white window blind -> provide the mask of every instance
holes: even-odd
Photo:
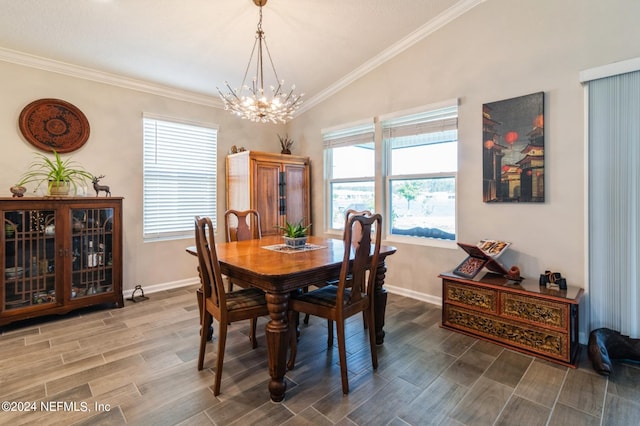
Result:
[[[324,130],[322,133],[324,148],[330,148],[341,147],[360,144],[371,144],[374,139],[374,123],[372,121],[366,123],[336,130]]]
[[[443,108],[433,111],[428,111],[407,116],[386,119],[381,121],[383,132],[383,138],[387,139],[426,134],[449,133],[457,131],[457,123],[458,107],[456,105]],[[438,139],[430,143],[438,143]]]
[[[216,128],[159,119],[144,115],[143,120],[144,157],[143,174],[143,234],[145,240],[192,237],[194,230],[194,219],[195,215],[216,217],[217,155],[217,132]]]

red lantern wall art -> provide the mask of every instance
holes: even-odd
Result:
[[[545,197],[544,125],[544,92],[539,92],[524,96],[483,104],[483,202],[544,202]]]
[[[508,131],[504,136],[504,138],[505,142],[511,146],[518,140],[518,133],[514,131]]]

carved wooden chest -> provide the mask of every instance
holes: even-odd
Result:
[[[439,276],[443,281],[443,292],[442,327],[494,342],[503,346],[575,368],[579,349],[578,329],[579,305],[583,292],[581,288],[569,286],[567,290],[561,290],[556,287],[541,287],[537,280],[524,280],[519,283],[509,280],[498,274],[488,273],[480,278],[468,279],[444,272]]]

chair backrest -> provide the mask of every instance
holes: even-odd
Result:
[[[371,294],[374,288],[381,242],[382,218],[380,214],[352,214],[345,226],[344,238],[345,252],[339,278],[337,304],[341,306],[356,303],[362,299],[362,294]],[[349,295],[345,294],[346,288],[350,288]],[[353,252],[354,258],[350,259]],[[372,253],[371,247],[374,244]],[[371,271],[367,275],[367,270]]]
[[[215,246],[214,233],[214,228],[210,218],[195,216],[195,236],[198,260],[199,262],[199,272],[201,276],[204,299],[211,299],[218,308],[226,308],[226,300],[225,289]]]
[[[252,209],[241,211],[230,209],[225,212],[225,219],[226,237],[228,242],[235,241],[240,241],[252,239],[259,239],[262,237],[260,221],[260,215],[258,211],[254,209]]]
[[[348,225],[349,221],[352,215],[353,216],[358,215],[371,216],[372,212],[369,210],[364,210],[360,211],[353,209],[349,209],[345,211],[345,226],[344,228],[345,232]]]
[[[372,212],[368,210],[358,211],[353,209],[349,209],[345,211],[345,223],[343,233],[343,239],[344,239],[347,227],[349,226],[349,221],[352,216],[359,215],[363,215],[368,217],[372,215]],[[361,229],[358,222],[355,227],[352,231],[352,240],[360,240],[360,235]]]

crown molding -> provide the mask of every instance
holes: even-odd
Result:
[[[222,102],[216,97],[183,90],[132,78],[66,63],[0,47],[0,60],[7,62],[78,78],[128,89],[188,102],[212,107],[223,108]]]
[[[405,37],[359,67],[302,104],[296,113],[296,115],[300,114],[312,108],[332,96],[352,83],[411,47],[473,8],[479,4],[488,0],[462,0]]]

